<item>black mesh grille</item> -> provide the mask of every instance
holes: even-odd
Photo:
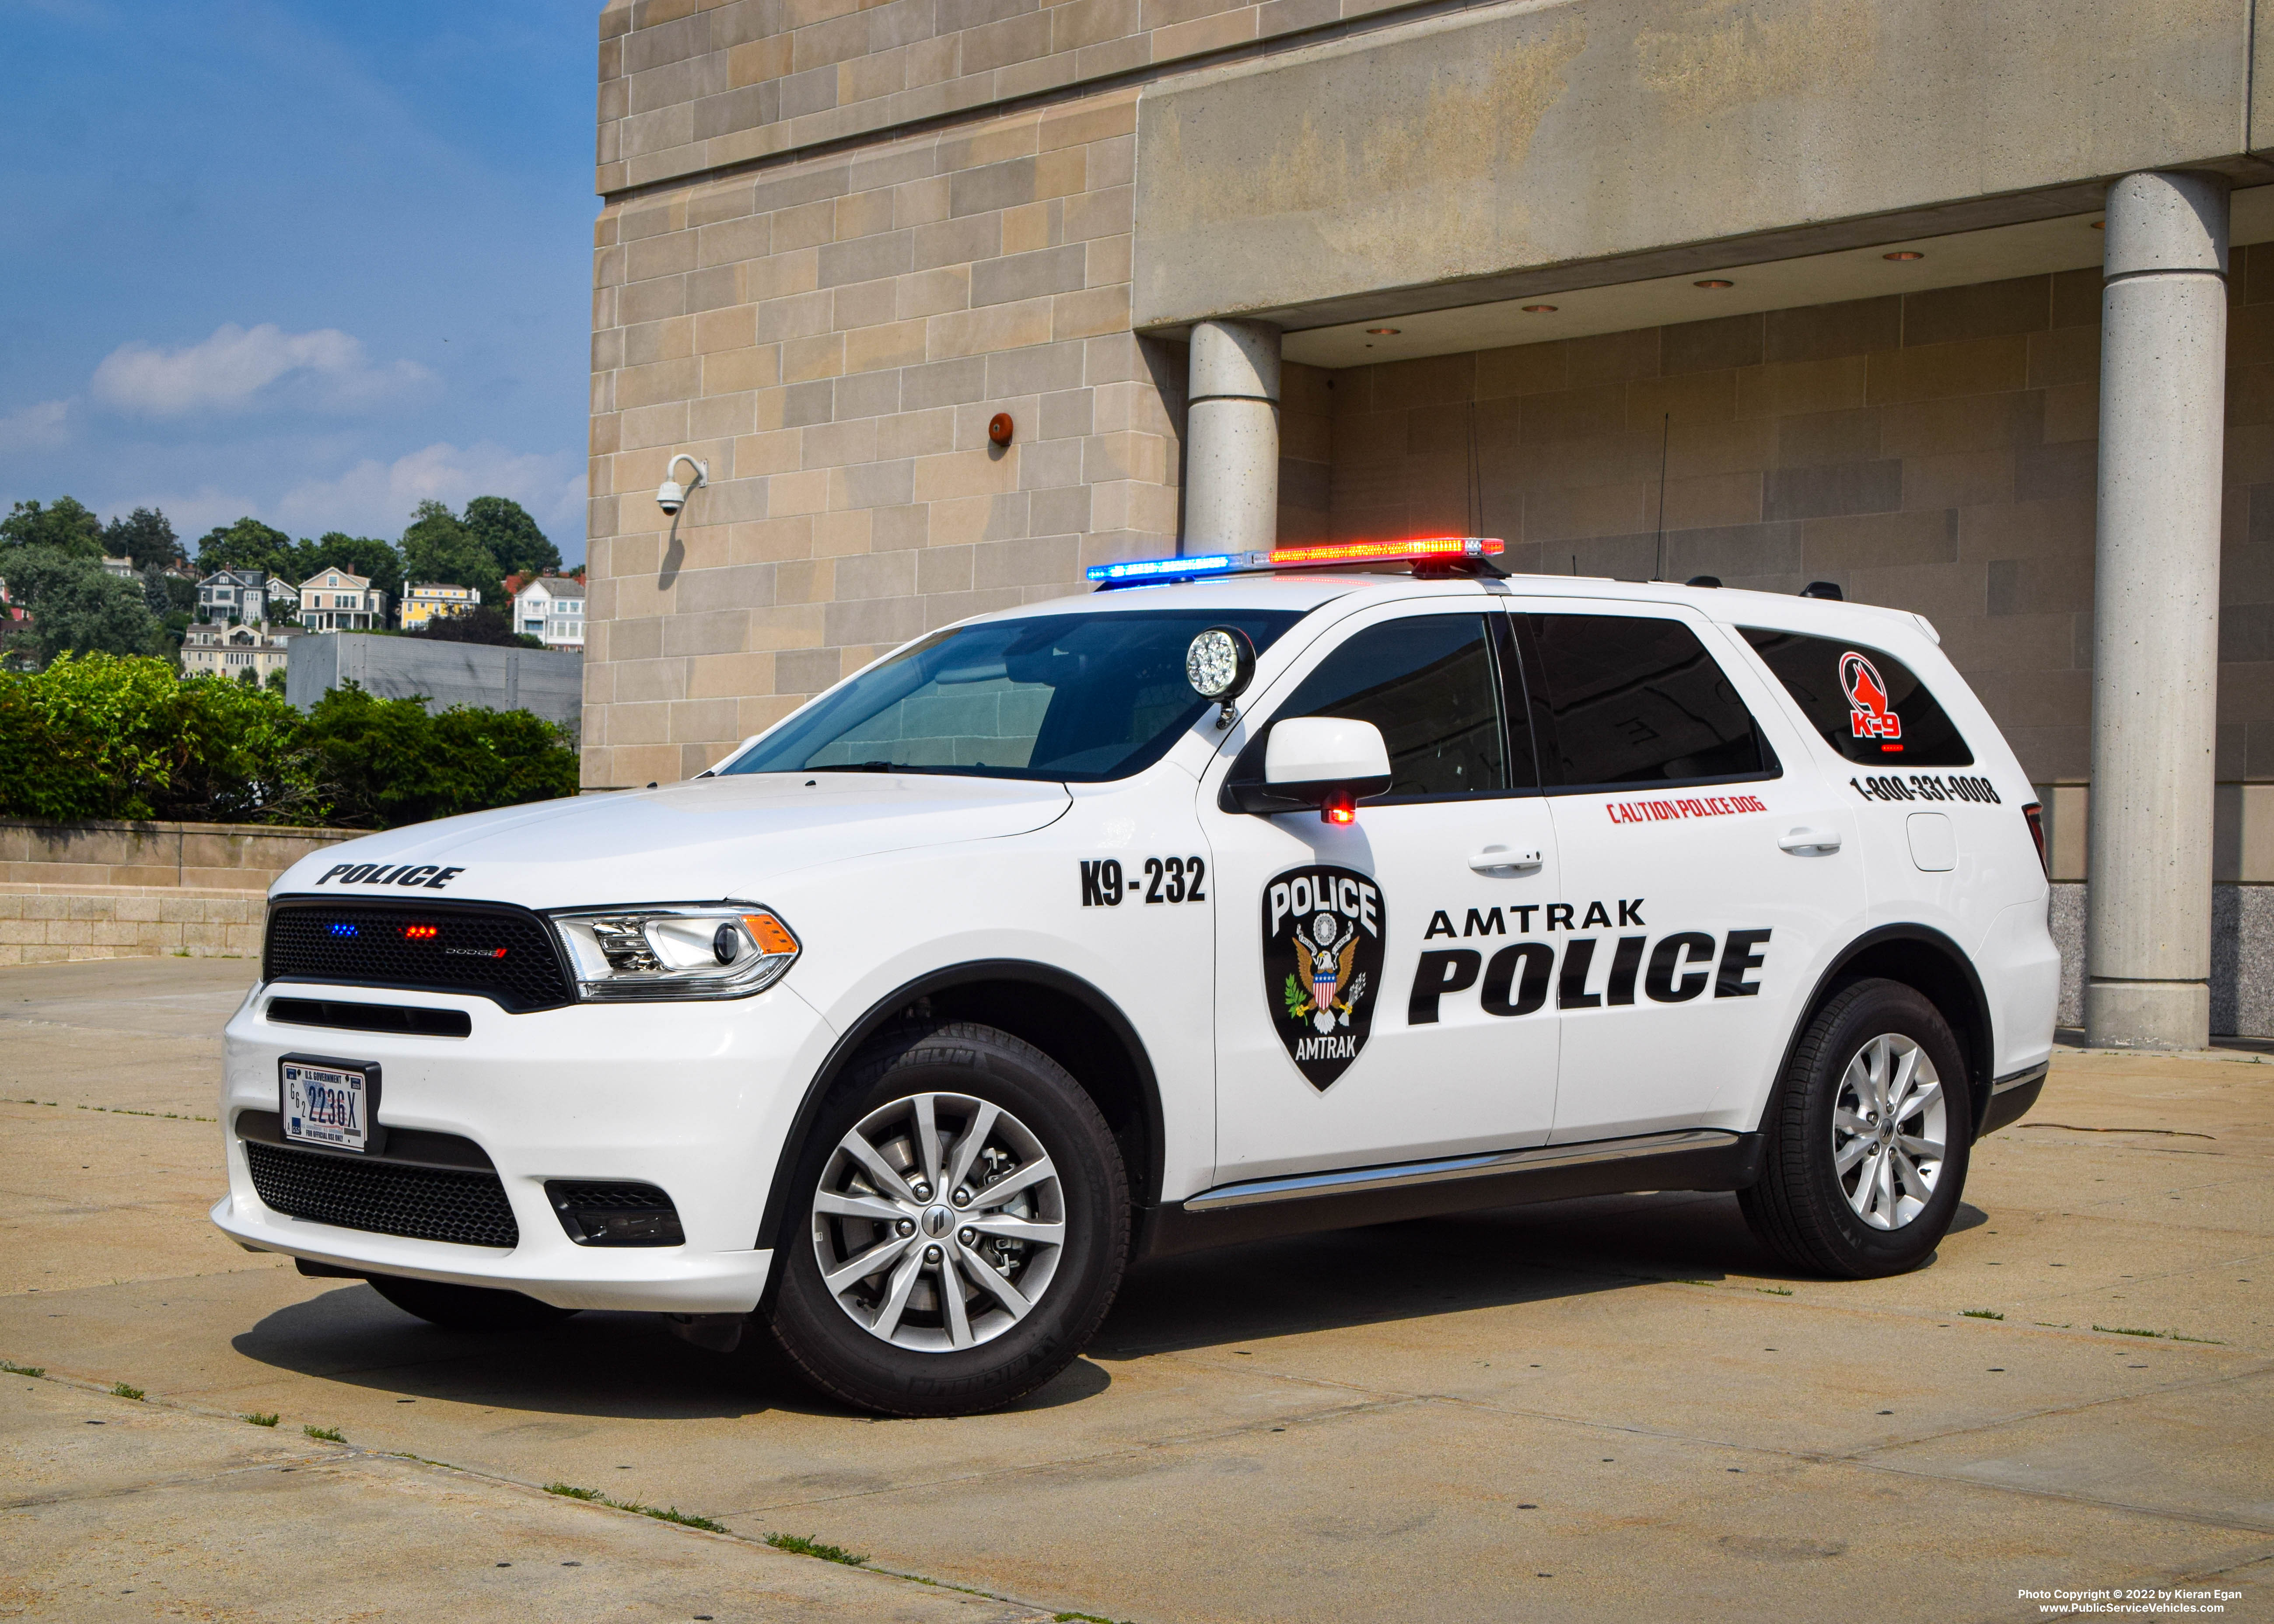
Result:
[[[549,932],[536,916],[512,909],[408,906],[358,901],[333,906],[312,902],[280,903],[270,914],[266,953],[266,979],[293,978],[339,984],[458,991],[487,996],[516,1013],[561,1006],[574,998]]]
[[[254,1185],[264,1204],[280,1214],[355,1229],[473,1245],[511,1249],[518,1244],[518,1230],[500,1179],[493,1174],[350,1160],[343,1156],[282,1148],[247,1139],[244,1145]]]

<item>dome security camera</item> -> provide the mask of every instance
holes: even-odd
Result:
[[[674,516],[680,513],[689,492],[708,484],[708,464],[684,454],[678,454],[666,468],[666,477],[658,488],[655,499],[659,508],[666,516]],[[691,485],[683,485],[670,476],[682,461],[695,470],[695,476]]]

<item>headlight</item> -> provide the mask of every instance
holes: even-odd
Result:
[[[781,977],[801,951],[794,934],[772,913],[749,904],[724,903],[707,906],[659,906],[601,909],[553,915],[552,922],[575,967],[580,997],[587,1002],[739,998],[757,993]]]

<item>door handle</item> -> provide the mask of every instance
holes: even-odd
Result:
[[[1474,872],[1495,877],[1517,877],[1539,872],[1544,865],[1543,855],[1538,850],[1518,852],[1503,844],[1487,845],[1468,859],[1468,865]]]
[[[1838,831],[1803,826],[1789,830],[1778,841],[1781,850],[1797,855],[1829,854],[1838,852],[1841,846],[1841,838]]]

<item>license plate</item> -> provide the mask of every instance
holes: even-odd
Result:
[[[281,1062],[283,1132],[289,1140],[362,1153],[369,1143],[370,1079],[365,1070],[288,1061]]]

